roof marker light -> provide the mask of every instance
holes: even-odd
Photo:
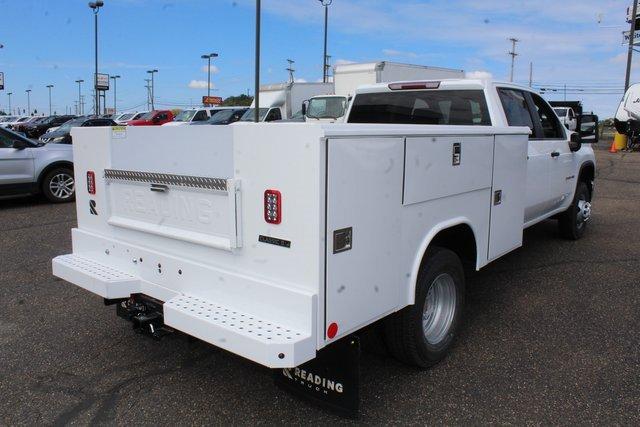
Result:
[[[430,81],[428,82],[410,82],[392,83],[388,85],[389,89],[394,90],[409,90],[432,89],[438,89],[440,85],[441,81]]]

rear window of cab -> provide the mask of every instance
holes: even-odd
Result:
[[[418,124],[443,125],[491,126],[491,121],[485,97],[483,90],[423,90],[421,91],[406,91],[358,94],[354,99],[348,123],[390,124]]]

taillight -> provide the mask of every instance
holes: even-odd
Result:
[[[269,190],[264,191],[264,218],[267,223],[276,224],[280,224],[282,220],[282,196],[279,190]]]
[[[432,89],[438,89],[440,85],[440,81],[431,81],[429,82],[412,82],[392,83],[388,85],[389,89],[394,90],[409,90]]]
[[[96,193],[96,189],[95,174],[93,171],[88,171],[87,174],[87,190],[89,194],[93,195]]]

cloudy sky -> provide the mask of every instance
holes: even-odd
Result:
[[[334,0],[330,7],[329,50],[333,63],[384,60],[448,67],[486,73],[504,81],[509,76],[511,37],[518,38],[515,80],[528,85],[529,63],[533,63],[533,80],[535,86],[556,90],[546,92],[547,99],[562,99],[567,84],[567,98],[584,100],[586,108],[594,110],[604,117],[612,115],[622,94],[627,50],[622,41],[628,0]],[[224,97],[252,91],[254,46],[254,0],[105,0],[105,7],[100,12],[100,71],[118,75],[118,109],[144,109],[146,105],[145,70],[156,67],[156,97],[161,107],[196,105],[206,90],[206,66],[200,55],[211,52],[220,53],[212,68],[213,93]],[[0,107],[7,108],[8,92],[13,92],[12,107],[26,108],[26,89],[31,89],[31,106],[42,111],[48,109],[46,84],[53,84],[53,108],[60,113],[72,108],[77,97],[76,78],[90,81],[93,65],[93,18],[85,0],[0,0],[2,23],[0,30],[0,70],[5,73],[5,91],[0,93]],[[313,82],[322,76],[323,10],[318,0],[263,0],[262,83],[286,81],[287,58],[295,60],[296,78]],[[640,81],[640,72],[634,66],[633,81]],[[108,96],[108,106],[113,105],[113,91]],[[90,95],[86,85],[83,89],[90,104]]]

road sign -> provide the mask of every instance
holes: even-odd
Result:
[[[204,96],[203,95],[202,100],[203,105],[207,106],[218,105],[222,104],[223,100],[221,97],[215,96]]]
[[[640,30],[636,30],[634,33],[634,37],[633,44],[636,45],[640,44]],[[623,44],[629,44],[629,39],[630,31],[627,31],[623,32]]]
[[[0,90],[4,90],[4,73],[2,72],[0,72]]]
[[[110,79],[108,74],[102,74],[98,73],[96,76],[96,81],[95,88],[98,90],[109,90],[109,85]]]

